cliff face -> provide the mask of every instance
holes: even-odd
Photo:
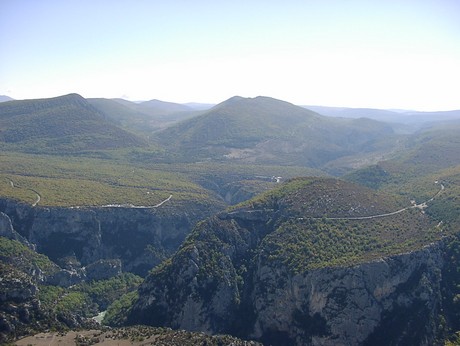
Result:
[[[147,279],[140,289],[140,297],[130,315],[131,323],[142,323],[210,333],[228,333],[276,345],[344,345],[431,344],[435,338],[437,313],[440,307],[440,270],[443,266],[442,243],[437,243],[417,251],[385,258],[349,267],[330,267],[294,274],[285,266],[277,261],[270,261],[264,253],[250,259],[251,245],[258,237],[234,223],[229,224],[220,220],[207,221],[218,229],[218,237],[227,232],[226,241],[220,248],[211,242],[206,250],[204,242],[197,241],[184,248],[174,257],[170,266],[166,265]]]
[[[123,271],[128,271],[144,276],[150,269],[176,250],[197,221],[215,212],[218,207],[214,206],[199,206],[192,203],[181,206],[169,206],[165,204],[159,208],[146,209],[124,208],[52,208],[32,207],[11,200],[3,199],[0,203],[0,211],[7,215],[10,220],[15,231],[29,242],[35,246],[38,252],[43,253],[62,267],[69,269],[87,265],[103,259],[118,259],[122,261]]]
[[[440,283],[440,269],[443,265],[440,246],[437,244],[418,251],[391,257],[347,268],[326,268],[312,271],[298,275],[289,275],[286,269],[261,261],[257,264],[253,279],[254,287],[252,291],[254,314],[252,336],[261,340],[290,340],[292,344],[333,345],[349,345],[366,344],[370,345],[407,344],[431,345],[435,336],[436,320],[441,298]]]
[[[378,236],[391,222],[381,220],[373,224],[366,220],[355,221],[306,219],[291,207],[288,214],[284,212],[287,203],[294,203],[294,195],[305,197],[305,192],[291,186],[288,198],[278,191],[270,195],[267,202],[251,202],[254,207],[248,207],[209,218],[198,225],[171,260],[156,268],[139,288],[139,297],[129,313],[128,321],[134,324],[141,323],[211,333],[228,333],[274,345],[432,345],[438,331],[438,314],[441,308],[441,270],[445,264],[443,259],[444,243],[439,241],[407,251],[395,251],[393,242],[385,237],[386,245],[378,244],[375,250],[364,252],[360,260],[352,260],[358,256],[357,248],[353,247],[339,252],[341,243],[347,243],[357,234],[364,234],[378,243]],[[406,223],[411,224],[425,215],[409,213],[403,216]],[[393,238],[404,233],[404,229],[392,229]],[[363,204],[364,198],[356,197],[350,203]],[[329,255],[318,260],[324,248]],[[302,211],[306,208],[307,199],[302,199]],[[346,258],[349,262],[339,262],[339,258]],[[325,238],[328,232],[332,234],[330,239]],[[391,219],[392,228],[397,224]],[[341,239],[340,228],[345,234]],[[365,248],[373,248],[370,242]],[[336,256],[336,263],[330,260]],[[322,242],[322,246],[312,246]]]

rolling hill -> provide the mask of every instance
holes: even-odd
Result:
[[[391,149],[392,141],[385,140],[394,135],[391,126],[368,119],[342,119],[326,117],[286,102],[266,97],[247,98],[233,97],[198,116],[181,122],[156,134],[159,143],[173,152],[182,154],[185,160],[213,160],[233,162],[293,165],[320,168],[328,162],[340,157]]]
[[[0,142],[4,148],[33,152],[54,153],[58,152],[63,153],[75,152],[87,150],[99,150],[145,146],[145,142],[139,137],[116,126],[113,122],[109,121],[83,98],[76,94],[72,94],[49,99],[13,101],[0,104]]]
[[[194,116],[200,113],[200,110],[189,106],[176,103],[162,101],[154,99],[149,101],[145,101],[137,103],[128,101],[123,99],[114,99],[112,100],[144,115],[148,121],[144,123],[149,131],[154,131],[165,128],[177,122]]]
[[[351,173],[347,178],[374,188],[388,188],[393,185],[393,189],[400,189],[414,180],[428,176],[435,176],[437,172],[460,165],[460,121],[451,121],[449,122],[440,122],[430,125],[410,136],[404,141],[404,145],[399,152],[390,159],[381,161],[375,165],[371,165]]]
[[[426,112],[407,110],[388,110],[368,108],[327,107],[322,106],[302,106],[306,108],[327,116],[350,118],[357,118],[364,117],[380,121],[395,123],[413,124],[420,124],[430,122],[448,121],[451,120],[460,119],[460,110]]]
[[[154,132],[172,125],[180,121],[194,116],[199,113],[194,109],[185,105],[155,100],[148,101],[137,103],[121,99],[113,99],[93,98],[87,100],[90,104],[103,114],[109,119],[116,122],[124,128],[130,130],[143,134],[145,136],[149,136]]]

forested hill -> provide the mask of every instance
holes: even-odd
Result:
[[[5,102],[0,104],[0,140],[4,145],[9,144],[8,148],[36,152],[44,151],[59,152],[68,151],[107,149],[125,147],[140,146],[144,145],[143,140],[135,135],[120,128],[104,118],[103,114],[90,105],[84,98],[76,94],[70,94],[54,98]]]
[[[285,165],[295,165],[320,168],[326,163],[345,156],[388,149],[395,142],[387,139],[394,135],[391,126],[368,119],[343,119],[326,117],[286,102],[267,97],[246,98],[234,97],[214,107],[201,115],[177,124],[157,134],[160,143],[171,150],[182,154],[188,159],[205,159]],[[386,142],[381,145],[383,138]]]

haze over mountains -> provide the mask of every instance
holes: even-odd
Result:
[[[334,117],[357,118],[364,117],[386,122],[409,124],[419,124],[427,122],[448,121],[460,118],[460,110],[424,112],[409,110],[388,110],[365,108],[346,108],[336,107],[314,106],[304,106],[305,108],[313,110],[321,114]]]
[[[359,108],[341,107],[333,107],[313,105],[302,105],[300,106],[326,116],[350,118],[368,118],[381,121],[393,123],[414,124],[427,122],[446,121],[460,118],[460,110],[440,111],[419,111],[400,109],[396,110],[390,109]],[[176,113],[187,113],[193,111],[203,111],[211,109],[216,104],[198,103],[191,102],[183,104],[172,102],[168,102],[155,99],[144,101],[133,102],[120,98],[108,99],[92,98],[87,100],[92,103],[99,104],[99,107],[104,107],[103,102],[108,107],[115,107],[112,101],[115,101],[138,113],[140,113],[154,116],[169,115]],[[10,96],[0,95],[0,102],[5,102],[13,100]],[[109,113],[114,113],[114,109],[112,109]]]

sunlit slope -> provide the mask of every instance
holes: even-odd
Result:
[[[391,128],[385,124],[367,119],[342,119],[325,117],[313,112],[286,102],[266,97],[258,97],[251,99],[234,97],[208,110],[202,115],[182,122],[157,134],[159,143],[187,160],[201,160],[206,159],[235,162],[292,165],[319,168],[327,162],[344,156],[381,150],[380,140],[393,135]],[[386,146],[391,147],[393,143],[389,141]]]
[[[29,100],[5,102],[0,104],[0,145],[6,150],[18,150],[30,152],[55,153],[70,153],[87,150],[98,150],[145,146],[144,141],[135,135],[116,126],[113,122],[109,121],[83,98],[75,93],[64,96],[48,99]]]

